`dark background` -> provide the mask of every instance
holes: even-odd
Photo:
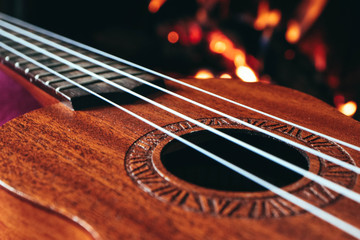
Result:
[[[256,17],[259,1],[237,1],[217,0],[207,1],[197,0],[166,1],[157,13],[150,13],[148,9],[149,1],[86,1],[64,0],[60,1],[46,0],[0,0],[0,11],[42,27],[148,67],[158,70],[175,77],[193,77],[198,70],[204,68],[211,70],[216,77],[225,72],[229,73],[235,78],[234,67],[220,56],[209,50],[206,34],[215,30],[221,30],[236,44],[242,46],[254,61],[253,67],[262,81],[266,76],[267,82],[285,86],[309,93],[335,106],[353,100],[360,106],[360,50],[358,37],[360,17],[357,1],[328,1],[321,14],[296,44],[289,44],[284,37],[288,21],[295,16],[297,10],[303,1],[269,0],[270,8],[281,10],[281,22],[274,28],[270,38],[266,44],[263,43],[263,31],[255,30],[248,20]],[[200,25],[203,35],[201,41],[195,44],[180,42],[172,44],[167,41],[167,33],[174,29],[185,29],[193,23]],[[311,52],[315,43],[320,41],[326,51],[326,69],[319,71],[313,64]],[[208,16],[207,22],[199,24],[196,16],[200,9],[206,9]],[[289,49],[296,54],[291,60],[284,58],[284,53]],[[360,120],[360,109],[355,113],[354,118]]]

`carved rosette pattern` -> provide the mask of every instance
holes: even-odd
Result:
[[[125,165],[128,175],[145,191],[159,200],[176,205],[190,211],[198,212],[227,217],[260,218],[275,218],[296,215],[304,212],[301,208],[270,192],[256,193],[228,192],[207,189],[187,183],[179,185],[179,180],[165,169],[159,165],[159,154],[154,154],[161,150],[172,138],[158,130],[154,130],[139,138],[129,149],[125,158]],[[335,143],[310,133],[289,125],[270,120],[242,118],[246,122],[290,139],[353,165],[354,162],[346,151]],[[339,198],[339,194],[303,177],[300,181],[283,188],[292,194],[305,200],[318,207],[323,207],[334,202]],[[356,173],[312,155],[307,154],[310,164],[310,170],[324,178],[351,189],[355,185]],[[217,128],[251,129],[226,118],[217,117],[198,120],[205,124]],[[186,121],[166,125],[165,129],[179,135],[201,130],[195,125]]]

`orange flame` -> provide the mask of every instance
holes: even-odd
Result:
[[[273,27],[277,26],[281,19],[281,12],[278,10],[269,10],[269,6],[268,1],[262,1],[259,3],[258,10],[258,15],[255,21],[254,22],[254,28],[257,30],[262,30],[266,28],[267,27]]]
[[[240,49],[234,47],[234,45],[230,39],[220,32],[216,31],[218,32],[214,32],[209,35],[209,40],[210,42],[209,47],[211,51],[216,53],[221,54],[226,58],[232,61],[234,61],[235,66],[240,66],[245,65],[246,61],[246,55],[244,51]]]
[[[167,0],[151,0],[148,6],[148,8],[149,12],[154,13],[158,12],[161,7],[166,1]]]
[[[179,34],[177,32],[173,31],[169,32],[169,33],[167,37],[169,42],[174,44],[174,43],[178,42],[179,38]]]
[[[209,46],[210,50],[216,53],[223,54],[221,53],[225,53],[225,51],[233,48],[233,44],[232,43],[226,36],[219,32],[214,32],[209,35],[210,42]]]
[[[250,67],[246,66],[241,66],[236,69],[236,74],[242,81],[247,82],[257,82],[259,81],[256,75],[252,69]]]
[[[218,31],[212,32],[209,36],[209,47],[211,51],[219,54],[233,62],[236,68],[236,75],[245,82],[258,82],[259,80],[257,76],[253,70],[247,65],[246,58],[246,52],[241,49],[234,47],[233,42],[222,33]],[[219,78],[227,78],[232,76],[223,74]]]
[[[357,109],[357,104],[353,101],[349,101],[349,102],[342,104],[338,106],[338,110],[345,115],[350,116],[350,117],[354,115],[356,113]]]
[[[220,74],[220,78],[227,79],[231,79],[232,78],[230,74],[224,73],[221,75]]]
[[[301,29],[299,23],[293,20],[292,20],[290,21],[289,21],[287,29],[285,36],[286,40],[290,43],[294,44],[295,43],[300,39],[301,33]]]
[[[303,0],[298,8],[298,10],[296,14],[297,18],[296,18],[298,22],[299,22],[302,30],[302,33],[306,32],[309,28],[316,20],[319,17],[323,10],[328,0]]]
[[[195,78],[199,79],[203,79],[214,78],[214,76],[209,70],[203,69],[201,70],[200,70],[196,73]]]
[[[328,0],[302,0],[296,12],[294,20],[290,20],[288,24],[288,28],[286,34],[286,38],[289,43],[296,43],[300,39],[301,35],[305,33],[311,26],[321,14]]]

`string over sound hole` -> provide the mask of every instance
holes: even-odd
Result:
[[[164,147],[161,153],[161,160],[166,169],[177,177],[194,184],[207,188],[228,191],[254,192],[267,190],[257,184],[235,172],[227,168],[176,140],[173,140]],[[211,133],[207,131],[198,131],[182,135],[182,137],[207,150],[219,156],[245,170],[279,187],[283,187],[299,180],[302,176],[287,169],[261,156]],[[306,155],[291,146],[258,132],[241,129],[222,129],[221,131],[249,144],[283,159],[304,169],[309,170],[309,165]]]

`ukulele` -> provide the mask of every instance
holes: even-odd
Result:
[[[0,233],[1,239],[266,239],[360,239],[360,185],[358,175],[360,171],[360,126],[358,122],[341,114],[335,109],[314,97],[283,87],[258,83],[244,83],[234,79],[192,79],[178,80],[5,15],[0,14],[0,57],[3,70],[23,84],[45,106],[5,123],[0,130],[0,167],[1,199]]]

